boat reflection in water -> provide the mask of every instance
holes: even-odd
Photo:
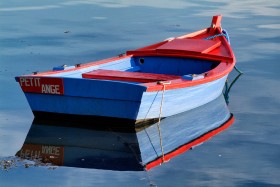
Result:
[[[156,123],[141,129],[136,129],[136,132],[131,133],[106,130],[94,129],[95,124],[90,128],[81,128],[60,126],[60,123],[56,124],[40,123],[35,119],[30,129],[23,146],[20,151],[16,155],[27,159],[39,159],[43,162],[51,163],[55,165],[62,166],[103,169],[106,170],[127,170],[131,171],[148,170],[178,155],[207,140],[227,128],[233,123],[234,119],[228,108],[223,95],[209,103],[189,111],[170,117],[161,120],[160,126]]]

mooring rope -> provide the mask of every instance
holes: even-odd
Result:
[[[238,68],[235,68],[238,73],[239,73],[235,78],[230,84],[229,86],[228,83],[228,79],[226,80],[225,85],[225,92],[223,93],[224,95],[225,100],[228,105],[229,101],[229,93],[232,87],[239,78],[239,77],[244,73],[239,70],[236,69]]]
[[[164,153],[163,144],[161,131],[160,126],[161,119],[162,113],[163,104],[164,100],[164,94],[166,86],[167,85],[172,83],[170,81],[166,82],[161,81],[157,83],[163,85],[163,89],[162,93],[161,102],[160,108],[159,119],[157,125],[158,130],[160,139],[160,144],[162,155],[162,162],[167,162],[164,157],[165,156]]]
[[[212,36],[210,36],[206,38],[204,38],[204,40],[208,40],[221,36],[225,36],[226,38],[226,34],[222,33],[221,34],[217,34]]]
[[[218,34],[204,38],[204,40],[209,40],[213,39],[217,37],[224,36],[230,45],[230,40],[229,35],[226,30],[223,29],[221,34]]]

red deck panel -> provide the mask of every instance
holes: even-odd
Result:
[[[181,76],[170,75],[160,74],[145,73],[137,72],[128,72],[112,70],[104,70],[100,69],[98,70],[94,70],[87,73],[83,73],[82,76],[84,78],[94,79],[109,80],[125,81],[130,82],[137,82],[144,83],[160,81],[164,81],[181,78]]]
[[[156,51],[183,51],[190,52],[203,53],[207,53],[212,50],[220,46],[221,46],[221,41],[217,40],[218,41],[195,39],[175,39],[171,41],[157,48],[156,47]]]

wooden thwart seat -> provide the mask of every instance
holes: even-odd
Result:
[[[192,55],[197,54],[195,55],[202,54],[206,54],[219,47],[222,45],[221,41],[217,40],[215,41],[211,40],[191,39],[174,39],[170,41],[162,44],[158,46],[148,48],[144,48],[135,50],[127,51],[128,56],[129,55],[146,53],[163,54],[175,54],[173,53],[180,54],[187,54]]]
[[[107,80],[125,81],[128,82],[136,82],[143,83],[160,81],[164,81],[181,78],[181,76],[172,75],[158,74],[149,73],[133,72],[128,72],[112,70],[108,70],[98,69],[99,70],[95,70],[85,73],[83,73],[82,76],[84,78],[94,79]]]
[[[156,51],[159,52],[183,52],[202,53],[207,53],[211,51],[216,48],[221,46],[221,41],[204,40],[192,39],[175,39],[167,43],[156,48]]]

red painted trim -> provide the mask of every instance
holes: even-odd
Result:
[[[185,152],[193,147],[202,143],[208,140],[215,135],[216,135],[226,129],[233,124],[234,120],[234,116],[232,114],[230,118],[226,123],[225,123],[221,126],[209,132],[194,140],[193,141],[186,144],[171,152],[164,155],[165,160],[169,160],[176,156],[177,156]],[[149,170],[163,163],[162,157],[161,157],[145,165],[146,170]]]
[[[105,70],[99,69],[101,70],[94,70],[90,72],[87,73],[83,73],[82,76],[84,78],[96,79],[109,80],[125,81],[130,82],[138,82],[143,83],[152,82],[163,81],[181,78],[181,76],[168,75],[160,74],[145,73],[137,72],[128,72],[112,70]]]
[[[83,64],[82,64],[78,67],[73,68],[65,70],[53,71],[38,72],[37,74],[33,74],[27,75],[25,76],[44,76],[56,74],[67,72],[69,72],[79,70],[86,68],[103,64],[108,63],[114,62],[114,61],[123,59],[128,58],[129,58],[133,55],[122,55],[124,56],[119,56],[106,59],[104,59],[99,61],[91,62]]]
[[[173,40],[156,48],[156,52],[171,53],[169,52],[176,53],[186,52],[201,53],[206,53],[213,50],[221,45],[221,41],[204,40],[190,39],[173,39]]]

